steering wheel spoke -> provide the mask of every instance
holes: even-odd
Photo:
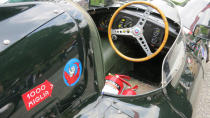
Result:
[[[131,37],[132,33],[132,28],[123,28],[119,29],[112,29],[111,31],[112,35],[123,35],[126,36],[124,35],[129,36],[130,35]]]
[[[137,23],[137,26],[142,29],[143,29],[144,26],[151,12],[152,11],[150,7],[148,6],[143,15],[139,20]]]
[[[141,46],[147,55],[148,56],[152,54],[152,53],[148,45],[146,40],[145,40],[144,36],[139,36],[141,37],[136,37],[136,38],[138,42]]]

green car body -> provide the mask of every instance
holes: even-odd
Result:
[[[177,29],[175,40],[168,44],[169,49],[165,52],[164,56],[160,56],[162,63],[160,63],[159,72],[161,76],[159,83],[158,88],[143,94],[132,96],[127,96],[107,94],[100,94],[105,82],[104,78],[109,73],[117,73],[133,67],[133,65],[117,56],[106,39],[105,41],[99,32],[95,15],[104,9],[109,10],[116,10],[117,6],[104,7],[86,11],[75,3],[71,2],[65,3],[28,2],[26,3],[13,3],[0,6],[0,37],[1,35],[0,44],[0,118],[64,118],[79,117],[84,118],[88,117],[93,118],[111,117],[158,118],[190,118],[192,114],[200,79],[203,79],[203,75],[202,62],[194,52],[187,47],[187,39],[191,36],[183,31],[181,24],[177,21],[173,24]],[[47,81],[53,85],[52,94],[32,108],[27,111],[25,102],[22,96],[29,91],[34,90],[38,86]],[[80,60],[82,68],[79,80],[75,85],[69,86],[65,83],[64,70],[67,63],[72,59],[76,59]]]

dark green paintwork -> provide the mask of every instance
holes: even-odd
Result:
[[[76,9],[70,9],[69,12],[63,13],[60,16],[58,13],[56,17],[33,31],[28,30],[32,33],[27,34],[23,39],[19,40],[14,44],[10,46],[1,53],[0,57],[1,67],[0,66],[1,75],[0,73],[1,91],[0,106],[2,107],[8,104],[11,104],[9,108],[1,114],[0,113],[1,117],[7,117],[11,114],[11,117],[37,117],[51,115],[46,112],[51,111],[57,115],[61,115],[61,113],[71,106],[79,101],[81,101],[97,94],[95,91],[99,89],[98,86],[95,86],[97,83],[96,77],[103,73],[103,67],[100,72],[96,73],[95,63],[99,64],[96,66],[102,66],[101,61],[99,62],[95,61],[94,55],[99,56],[96,58],[100,59],[101,53],[97,53],[97,50],[93,55],[90,50],[95,46],[98,50],[99,48],[98,42],[93,45],[90,39],[94,39],[98,40],[97,30],[93,30],[95,28],[93,24],[90,20],[84,19],[82,17],[88,17],[82,13]],[[45,81],[46,79],[51,82],[54,86],[52,97],[50,97],[30,111],[27,111],[21,97],[21,95],[30,89]],[[82,73],[80,80],[76,85],[72,87],[68,87],[64,84],[63,77],[63,71],[64,65],[72,58],[78,58],[82,63],[83,68]],[[39,4],[33,4],[39,7]],[[84,89],[89,85],[88,89]],[[68,14],[74,12],[75,14]],[[72,108],[78,107],[77,105]],[[44,4],[48,5],[45,3],[40,3]],[[52,4],[47,4],[50,6]],[[92,30],[89,29],[92,27]],[[79,12],[79,14],[75,13]]]

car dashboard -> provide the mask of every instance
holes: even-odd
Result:
[[[164,37],[164,26],[165,28],[163,21],[158,13],[151,13],[148,18],[143,29],[144,29],[143,34],[149,45],[154,48],[154,50],[158,48],[160,45]],[[114,7],[110,7],[108,8],[103,8],[99,9],[89,10],[89,13],[95,22],[96,25],[102,39],[108,39],[108,28],[109,22],[112,16],[116,10],[118,8]],[[138,20],[143,16],[144,10],[132,8],[128,8],[121,10],[119,14],[116,17],[113,23],[112,28],[113,29],[128,28],[132,27],[137,24]],[[169,33],[168,40],[165,46],[163,51],[165,52],[168,51],[171,46],[175,40],[178,34],[180,28],[179,24],[175,23],[173,20],[169,19],[167,19],[169,24]]]

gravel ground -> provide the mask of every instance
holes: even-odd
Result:
[[[205,68],[204,71],[205,69],[205,75],[203,80],[201,80],[200,86],[198,91],[198,95],[197,95],[198,97],[195,103],[196,103],[195,105],[195,109],[194,109],[192,118],[210,118],[210,60],[208,63],[204,64]]]

